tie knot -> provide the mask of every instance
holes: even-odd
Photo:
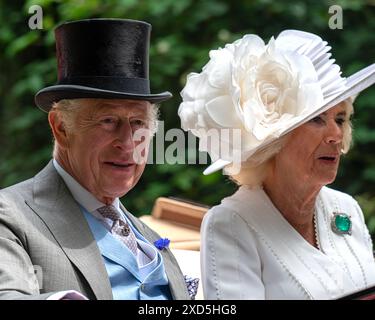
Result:
[[[113,221],[120,219],[119,215],[115,207],[111,205],[107,206],[104,206],[98,209],[97,209],[100,214],[105,218],[107,218]]]
[[[114,206],[110,205],[108,206],[104,206],[97,209],[97,211],[103,216],[101,217],[107,218],[113,221],[111,229],[111,233],[115,235],[115,237],[119,237],[122,242],[129,248],[134,255],[137,255],[137,243],[136,238],[128,223],[122,219],[119,213]]]

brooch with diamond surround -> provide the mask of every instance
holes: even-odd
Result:
[[[351,235],[352,231],[352,225],[351,218],[348,214],[340,212],[336,212],[332,213],[334,214],[331,221],[331,227],[333,231],[337,234],[342,235],[346,234]]]

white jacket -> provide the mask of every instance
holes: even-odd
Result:
[[[317,249],[310,244],[293,228],[276,208],[262,189],[251,190],[242,186],[235,194],[223,200],[221,204],[211,209],[205,216],[201,230],[201,259],[203,290],[206,299],[333,299],[375,284],[375,266],[370,235],[364,222],[363,213],[355,200],[348,195],[325,187],[319,193],[316,203],[316,237],[321,250]],[[331,230],[331,218],[334,212],[344,212],[350,215],[352,223],[352,235],[338,235]]]

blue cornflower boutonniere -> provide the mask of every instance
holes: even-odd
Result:
[[[169,246],[170,242],[171,241],[167,238],[161,238],[157,240],[154,243],[154,244],[159,250],[163,250],[165,248]]]

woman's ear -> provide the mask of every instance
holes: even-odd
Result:
[[[64,149],[68,148],[68,140],[66,128],[61,116],[57,111],[50,111],[48,115],[48,119],[54,138],[59,146],[59,147]]]

